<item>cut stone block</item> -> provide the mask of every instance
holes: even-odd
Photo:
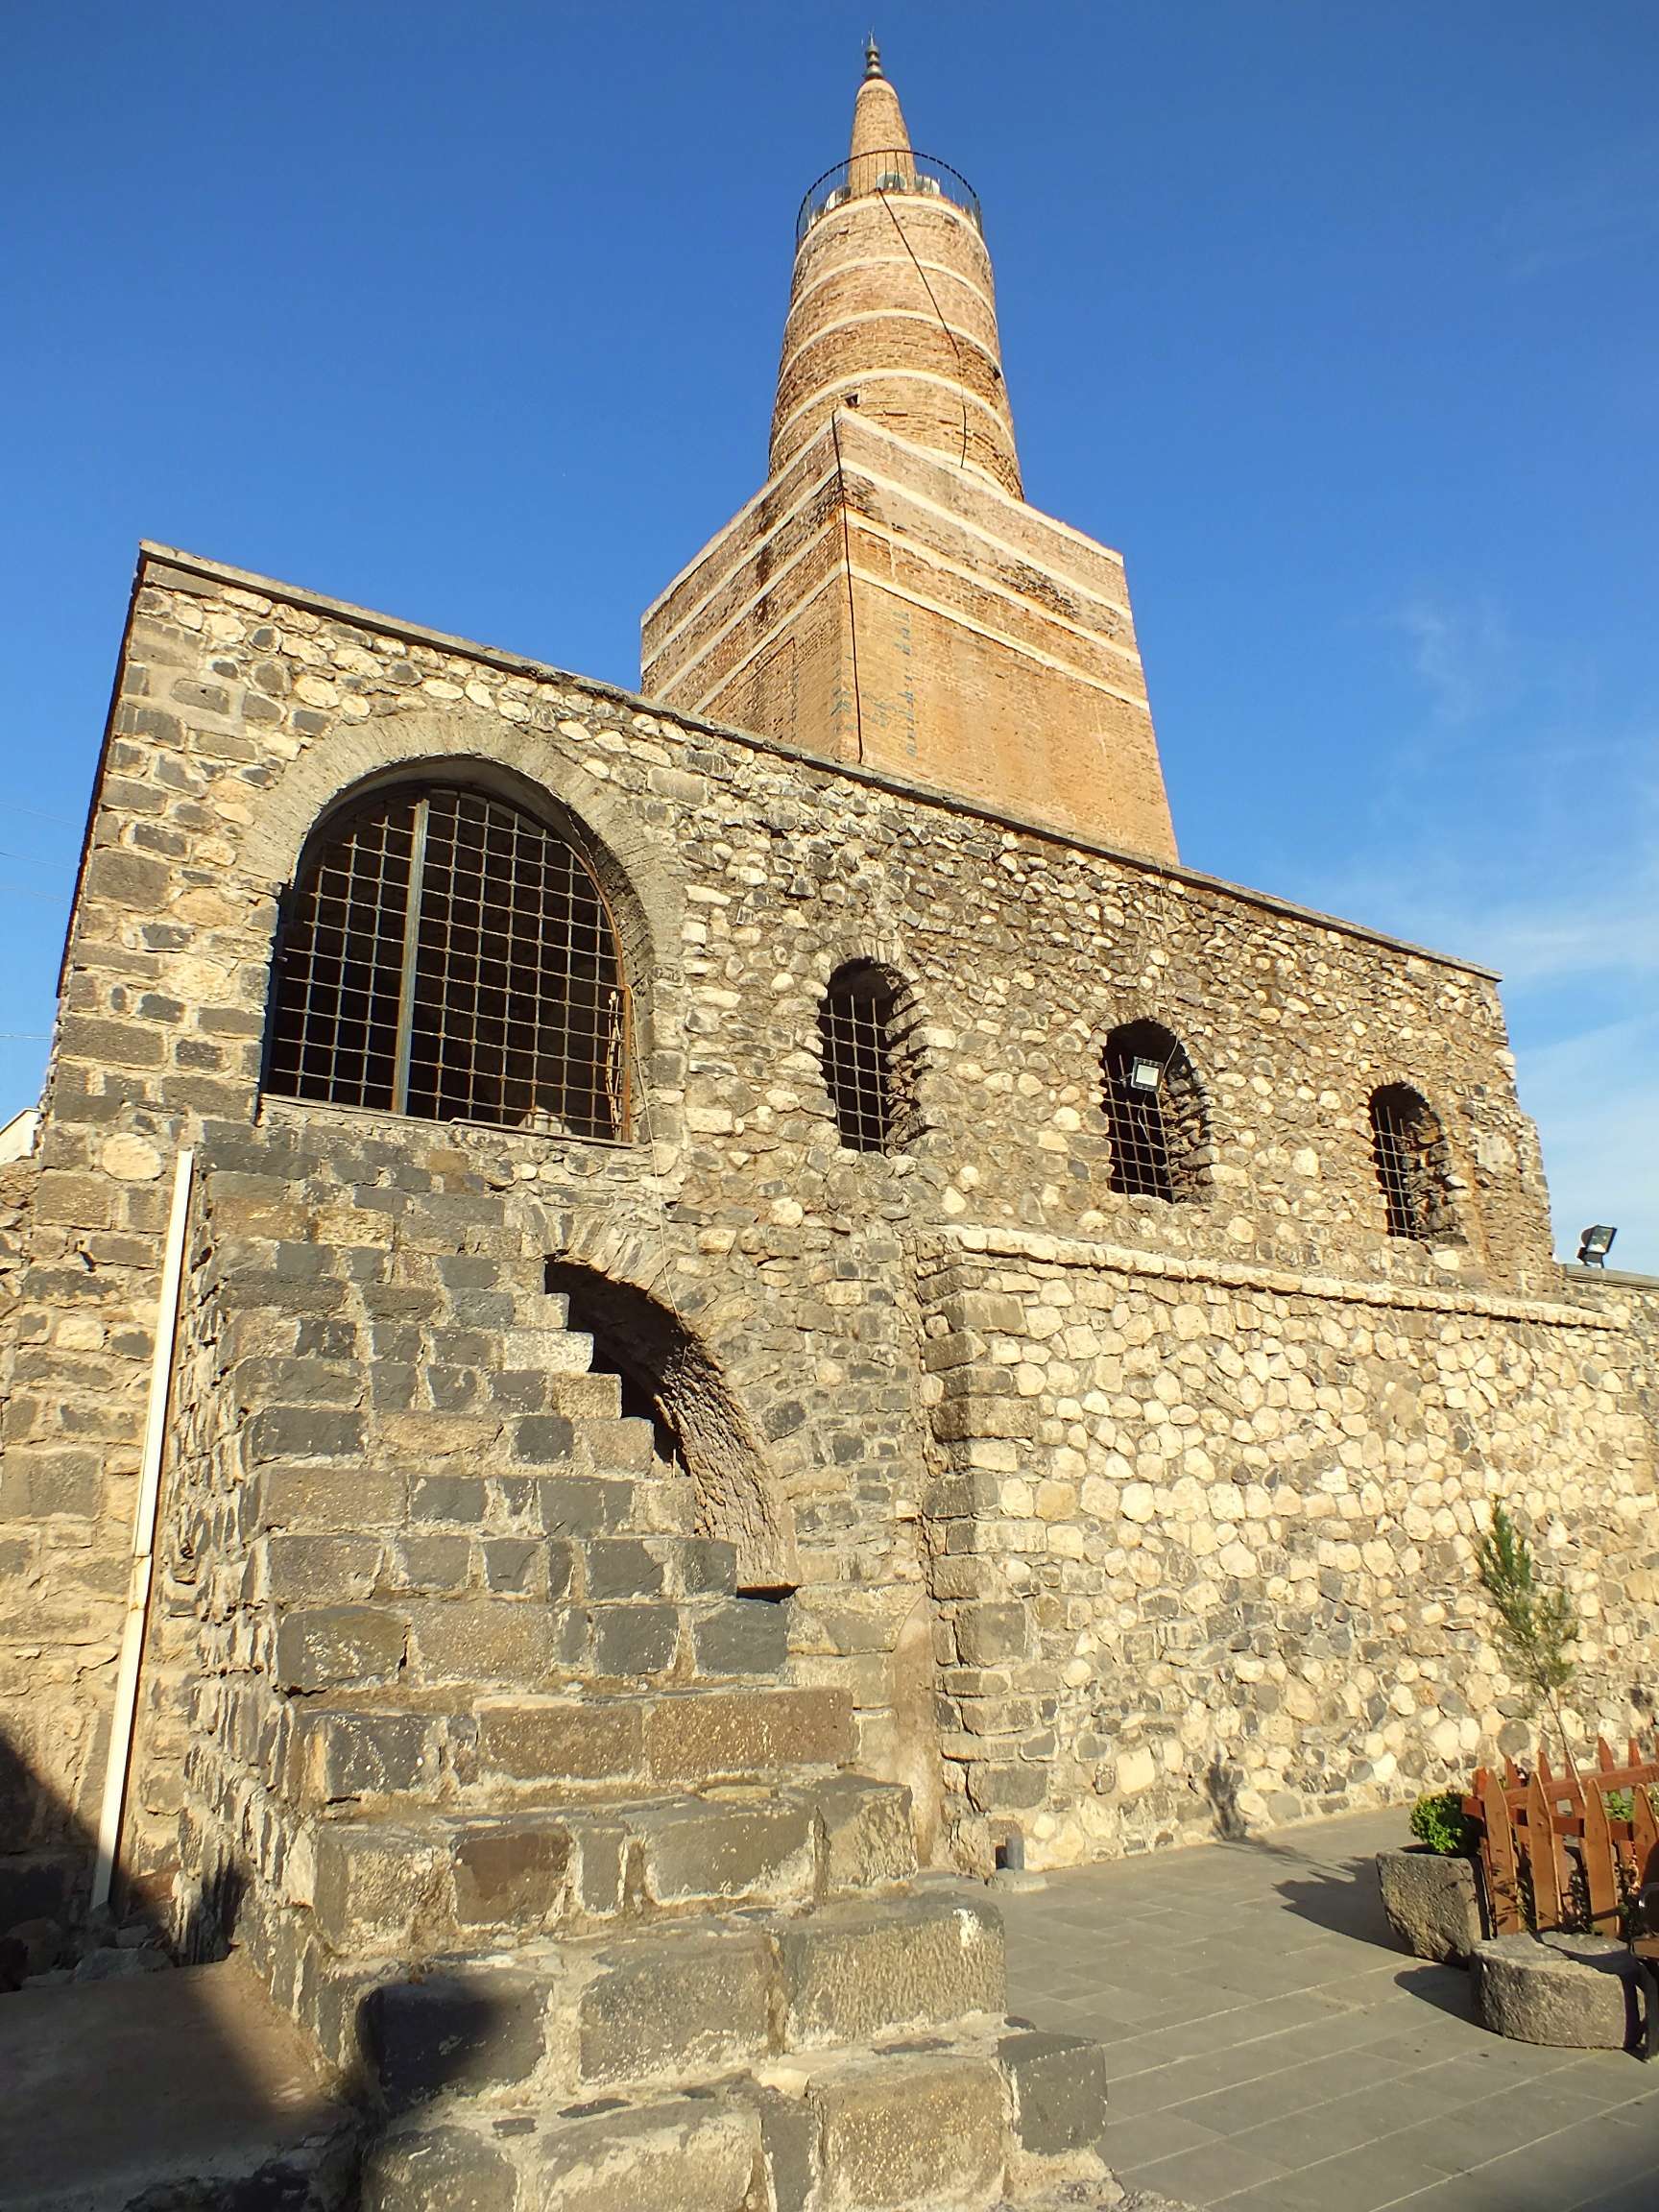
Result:
[[[706,1676],[757,1675],[779,1676],[788,1655],[786,1612],[782,1606],[760,1599],[734,1599],[716,1604],[694,1620],[693,1636],[697,1671]]]
[[[585,1623],[569,1609],[499,1599],[464,1599],[417,1600],[410,1607],[414,1668],[426,1682],[496,1683],[537,1688],[561,1665],[577,1665],[586,1644]]]
[[[618,1420],[621,1415],[621,1383],[619,1376],[613,1373],[594,1373],[547,1376],[547,1402],[556,1413],[575,1421],[584,1421],[589,1418]]]
[[[761,2140],[757,2112],[733,2099],[705,2096],[568,2120],[552,2133],[541,2155],[537,2212],[738,2212],[751,2201],[749,2192]]]
[[[643,1713],[639,1702],[620,1699],[517,1701],[479,1706],[477,1752],[480,1770],[521,1780],[565,1777],[575,1779],[623,1779],[642,1769]]]
[[[635,1486],[625,1481],[610,1480],[591,1475],[541,1477],[534,1487],[541,1526],[550,1534],[579,1537],[624,1527],[635,1515]]]
[[[815,1872],[811,1819],[806,1805],[788,1801],[743,1805],[689,1801],[629,1814],[629,1826],[643,1845],[645,1892],[654,1901],[666,1905],[705,1899],[772,1901],[811,1895]]]
[[[852,1756],[852,1709],[846,1692],[816,1688],[709,1691],[659,1697],[645,1717],[644,1747],[648,1772],[659,1779],[690,1781],[734,1778],[773,1771],[783,1766],[843,1766]]]
[[[362,2212],[516,2212],[517,2178],[511,2162],[486,2138],[462,2128],[419,2128],[405,2135],[393,2135],[371,2145],[365,2159],[361,2197]]]
[[[1003,2169],[1002,2093],[996,2064],[972,2056],[896,2054],[860,2064],[853,2064],[814,2081],[808,2095],[820,2121],[821,2181],[817,2202],[828,2212],[898,2212],[902,2207],[988,2204],[998,2193]]]
[[[667,1673],[674,1664],[681,1632],[681,1615],[671,1604],[619,1602],[596,1606],[593,1616],[593,1668],[601,1678],[654,1678]]]
[[[456,1924],[463,1930],[494,1927],[512,1928],[516,1936],[532,1936],[552,1929],[568,1909],[574,1846],[568,1829],[549,1818],[529,1816],[468,1828],[455,1842],[452,1875]]]
[[[821,1839],[825,1878],[831,1891],[877,1888],[907,1879],[915,1871],[916,1860],[910,1792],[902,1785],[872,1782],[854,1774],[835,1778],[816,1787],[811,1793]]]
[[[591,1467],[605,1473],[648,1473],[653,1466],[654,1445],[652,1423],[640,1418],[595,1419],[589,1415],[580,1424],[579,1438],[580,1454]]]
[[[447,1921],[448,1856],[445,1843],[429,1833],[394,1823],[339,1822],[325,1823],[317,1836],[312,1907],[318,1932],[335,1952],[377,1954],[412,1948],[418,1927]]]
[[[292,1611],[282,1619],[276,1634],[276,1675],[281,1689],[305,1693],[395,1681],[405,1663],[408,1628],[401,1615],[366,1605],[343,1605]]]
[[[1473,1954],[1478,2009],[1483,2025],[1497,2033],[1531,2043],[1567,2048],[1617,2050],[1642,2048],[1654,2024],[1655,1982],[1650,1970],[1623,1944],[1608,1936],[1553,1934],[1541,1937],[1509,1934],[1479,1942]]]
[[[665,1582],[663,1563],[644,1541],[637,1538],[593,1538],[585,1547],[588,1596],[594,1600],[655,1597],[662,1592]]]
[[[317,1805],[434,1787],[438,1772],[437,1731],[424,1715],[334,1712],[299,1717],[288,1770],[292,1794],[302,1804]]]
[[[403,1475],[358,1464],[347,1468],[286,1465],[263,1468],[249,1486],[251,1526],[267,1528],[356,1532],[367,1527],[396,1527],[403,1518],[407,1484]]]
[[[1014,1603],[981,1603],[962,1607],[956,1616],[955,1626],[959,1656],[964,1664],[976,1667],[994,1666],[1024,1657],[1028,1628],[1024,1605]]]
[[[503,1970],[465,1969],[375,1987],[365,2002],[362,2025],[365,2049],[390,2111],[405,2111],[444,2093],[475,2093],[525,2081],[539,2065],[543,2050],[542,1995],[531,1976]]]
[[[1105,2052],[1101,2045],[1072,2036],[1031,2032],[1004,2037],[998,2045],[998,2060],[1008,2086],[1014,2131],[1022,2151],[1033,2156],[1051,2158],[1098,2148],[1106,2132],[1108,2088]]]
[[[1002,1926],[993,1909],[975,1899],[925,1896],[872,1900],[826,1907],[780,1929],[785,1985],[784,2047],[802,2050],[861,2040],[892,2031],[948,2024],[974,2012],[1001,2012],[1006,1999]]]
[[[708,2078],[761,2060],[768,2049],[775,1965],[772,1946],[763,1934],[739,1927],[681,1928],[660,1936],[637,1936],[600,1954],[599,1971],[582,1991],[578,2006],[579,2069],[583,2085],[642,2082],[654,2080]]]

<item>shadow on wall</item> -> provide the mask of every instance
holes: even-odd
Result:
[[[400,2162],[387,2133],[397,2120],[459,2086],[520,2027],[511,2010],[472,1984],[440,1976],[381,1987],[359,2008],[365,2057],[353,2080],[328,2080],[302,2033],[234,1950],[234,1924],[245,1886],[233,1867],[221,1876],[201,1913],[176,1933],[141,1902],[70,1924],[86,1886],[64,1891],[62,1866],[92,1863],[94,1839],[2,1732],[0,1739],[0,2208],[87,2202],[179,2212],[341,2212],[390,2204],[378,2177],[385,2168],[393,2197]]]
[[[59,1791],[37,1772],[23,1749],[0,1730],[0,1990],[15,1987],[15,1968],[4,1944],[9,1931],[23,1923],[55,1929],[61,1939],[84,1916],[90,1868],[90,1839]],[[36,1954],[48,1937],[38,1934],[32,1938]]]

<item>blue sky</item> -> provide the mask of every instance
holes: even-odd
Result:
[[[1540,1120],[1563,1239],[1594,1217],[1621,1225],[1617,1261],[1659,1272],[1659,471],[1654,432],[1659,337],[1659,12],[1648,0],[1401,0],[1386,11],[1295,0],[931,8],[886,0],[877,25],[918,144],[966,172],[984,201],[1028,497],[1126,553],[1182,852],[1189,862],[1502,967],[1525,1104]],[[67,900],[136,542],[143,535],[612,680],[637,681],[638,611],[760,480],[798,196],[843,150],[869,7],[454,5],[303,0],[261,10],[67,2],[11,15],[0,180],[11,215],[0,377],[7,523],[0,548],[0,693],[12,798],[0,833],[0,1109],[36,1092]]]

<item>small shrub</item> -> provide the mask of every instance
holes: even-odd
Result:
[[[1553,1720],[1570,1774],[1577,1775],[1558,1701],[1577,1669],[1573,1647],[1580,1633],[1577,1614],[1568,1591],[1550,1583],[1540,1571],[1529,1543],[1501,1502],[1493,1505],[1490,1531],[1477,1549],[1479,1577],[1497,1615],[1495,1640],[1505,1666],[1534,1710],[1542,1702]]]
[[[1460,1791],[1421,1794],[1412,1808],[1409,1824],[1412,1835],[1433,1852],[1445,1856],[1472,1856],[1477,1835],[1477,1824],[1463,1813]]]

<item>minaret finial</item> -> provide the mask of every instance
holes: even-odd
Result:
[[[865,51],[865,81],[883,77],[878,49],[873,28],[868,36]]]

